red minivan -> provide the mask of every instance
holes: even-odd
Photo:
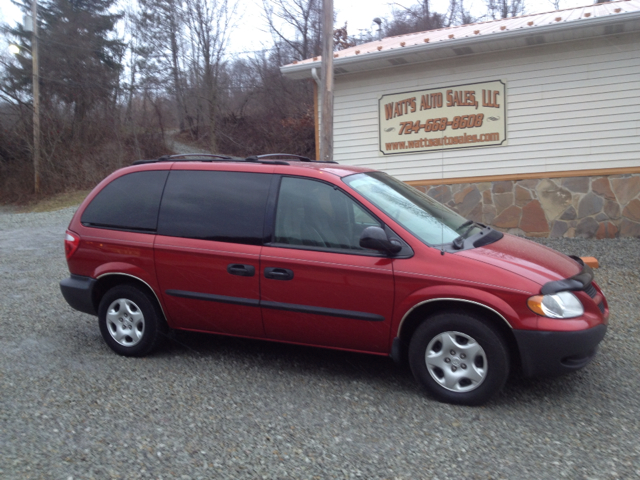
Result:
[[[603,293],[593,280],[592,269],[578,257],[569,257],[538,244],[465,219],[423,193],[379,171],[279,154],[237,160],[218,156],[175,156],[140,162],[112,173],[91,192],[72,219],[64,240],[70,275],[59,284],[66,301],[76,309],[96,316],[105,342],[119,355],[145,356],[161,342],[168,328],[229,335],[391,356],[397,362],[407,360],[417,381],[440,401],[470,405],[482,404],[503,387],[511,368],[517,367],[526,375],[553,375],[580,369],[590,362],[606,332],[609,309]]]

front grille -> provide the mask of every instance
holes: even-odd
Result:
[[[585,287],[584,291],[592,298],[593,298],[597,295],[597,291],[595,287],[594,287],[592,283],[589,283],[588,286]]]

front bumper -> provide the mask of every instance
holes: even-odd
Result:
[[[519,348],[523,372],[527,376],[553,376],[578,370],[586,366],[594,357],[607,329],[607,325],[599,325],[590,329],[572,332],[559,332],[520,330],[513,330]]]
[[[96,280],[92,278],[72,274],[69,278],[63,279],[60,283],[60,288],[63,295],[68,304],[73,308],[81,312],[93,315],[98,315],[92,299],[93,290]]]

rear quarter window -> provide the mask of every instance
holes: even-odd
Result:
[[[82,225],[104,228],[153,232],[157,229],[158,214],[161,197],[167,177],[169,171],[146,171],[132,173],[116,178],[99,192],[83,212],[81,219]]]

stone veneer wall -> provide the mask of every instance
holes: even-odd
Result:
[[[501,231],[534,237],[550,237],[613,238],[623,236],[640,237],[640,173],[608,176],[534,179],[417,187],[432,197],[447,205],[465,217],[491,226]]]

